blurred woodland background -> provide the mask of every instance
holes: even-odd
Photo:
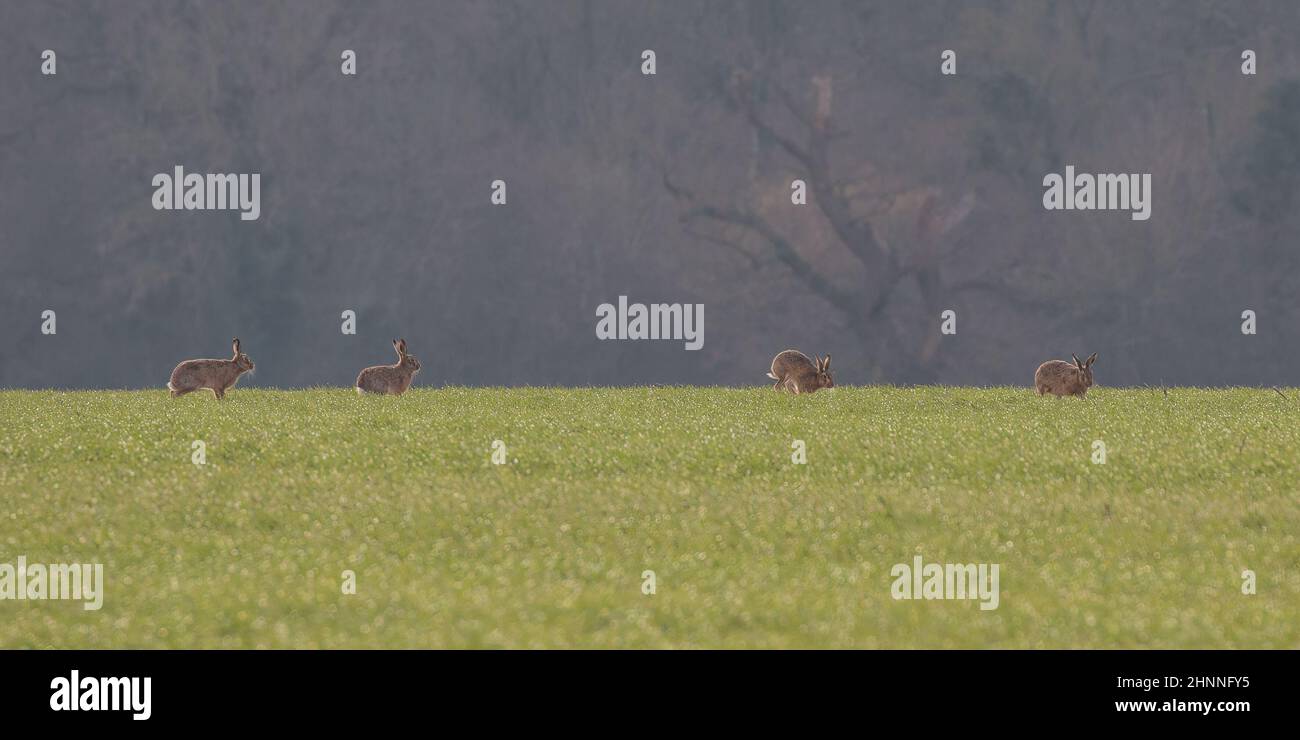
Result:
[[[1300,3],[1043,0],[974,2],[534,0],[463,2],[4,2],[0,16],[0,387],[162,387],[175,363],[187,357],[225,357],[236,334],[259,367],[249,386],[349,385],[362,366],[392,360],[391,339],[402,335],[425,366],[417,385],[763,384],[772,355],[788,347],[833,355],[837,383],[1029,384],[1039,361],[1098,352],[1098,384],[1299,385]],[[233,212],[154,211],[151,178],[178,165],[190,172],[261,172],[261,219],[245,223]],[[1045,212],[1041,178],[1070,164],[1085,173],[1152,173],[1152,218],[1133,222],[1127,212]],[[623,294],[634,302],[705,303],[705,348],[688,353],[679,341],[597,341],[595,308]],[[40,75],[41,50],[57,51],[58,75]],[[807,180],[808,205],[790,204],[791,180]],[[957,335],[939,336],[942,310],[957,311]],[[490,182],[507,182],[508,206],[490,205]],[[942,50],[957,52],[957,76],[940,75]],[[356,50],[358,75],[340,74],[342,50]],[[57,311],[57,335],[40,334],[42,310]],[[340,334],[342,310],[357,311],[357,335]],[[1258,335],[1240,333],[1244,309],[1258,313]],[[1258,75],[1242,75],[1242,50],[1258,54]],[[642,50],[656,51],[657,75],[641,75]]]

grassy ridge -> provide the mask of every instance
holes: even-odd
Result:
[[[1086,401],[1041,399],[1026,389],[864,387],[793,397],[762,388],[417,389],[400,398],[360,398],[351,390],[266,391],[235,388],[223,404],[202,393],[174,401],[164,392],[0,392],[0,562],[103,562],[107,584],[103,610],[83,611],[78,603],[0,601],[0,647],[478,647],[482,646],[755,647],[1300,647],[1300,392],[1248,389],[1094,390]],[[919,554],[928,562],[1001,563],[1001,607],[986,612],[970,601],[894,601],[889,570]],[[791,440],[807,443],[808,465],[791,464]],[[1258,595],[1241,594],[1241,571],[1258,575]],[[191,442],[206,441],[207,465],[191,464]],[[341,594],[342,571],[356,571],[357,595]],[[641,573],[655,570],[658,593],[643,596]],[[489,461],[495,438],[506,444],[508,465]],[[1106,465],[1092,464],[1094,439],[1107,445]]]

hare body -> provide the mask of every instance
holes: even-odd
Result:
[[[406,352],[406,343],[404,339],[393,340],[394,348],[398,354],[397,364],[367,367],[361,371],[356,380],[355,385],[358,394],[368,393],[399,395],[405,392],[411,384],[415,375],[421,368],[420,361]]]
[[[255,365],[249,356],[240,351],[240,341],[236,337],[232,343],[234,354],[231,360],[207,359],[186,360],[177,365],[171,375],[167,386],[172,397],[179,397],[194,391],[206,388],[212,391],[218,400],[224,399],[225,392],[234,386],[242,374],[254,369]]]
[[[820,359],[810,358],[799,351],[790,349],[780,352],[773,360],[768,377],[775,380],[774,390],[779,391],[784,388],[794,394],[811,393],[822,388],[833,388],[834,384],[829,369],[830,356]]]
[[[1094,352],[1085,362],[1072,355],[1073,363],[1061,360],[1051,360],[1040,365],[1035,372],[1035,388],[1039,396],[1049,393],[1056,397],[1067,396],[1085,397],[1088,390],[1093,384],[1093,374],[1091,368],[1097,356]]]

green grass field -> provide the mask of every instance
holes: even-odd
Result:
[[[417,389],[402,397],[359,397],[350,390],[269,391],[235,388],[223,404],[205,393],[174,400],[164,392],[0,392],[0,562],[103,562],[105,603],[96,613],[69,601],[0,601],[0,647],[1300,647],[1300,390],[1094,390],[1087,400],[1038,398],[1026,388],[860,387],[794,397],[763,388]],[[921,554],[927,562],[1000,563],[1000,606],[985,612],[973,601],[904,601],[891,598],[891,567]],[[807,465],[791,462],[793,439],[807,442]],[[192,441],[206,442],[207,465],[191,464]],[[1257,594],[1241,593],[1245,568],[1257,573]],[[492,464],[492,442],[506,444],[507,464]],[[344,570],[356,573],[356,595],[342,594]],[[642,594],[644,570],[655,571],[656,594]],[[1093,440],[1106,444],[1106,464],[1093,464]]]

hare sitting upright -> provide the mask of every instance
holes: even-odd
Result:
[[[355,386],[358,394],[365,392],[398,395],[404,393],[411,384],[414,376],[421,368],[420,361],[406,352],[406,343],[404,339],[394,339],[393,345],[398,354],[398,361],[395,365],[372,366],[361,371],[356,380]]]
[[[1053,360],[1045,362],[1038,367],[1035,374],[1035,387],[1039,396],[1050,393],[1056,397],[1071,396],[1086,397],[1087,390],[1093,385],[1093,373],[1091,368],[1097,357],[1097,353],[1093,353],[1086,361],[1080,361],[1077,355],[1072,354],[1074,364],[1061,360]]]
[[[814,392],[821,388],[834,388],[834,383],[829,370],[830,354],[823,359],[811,359],[799,351],[790,349],[779,353],[773,360],[768,377],[776,380],[773,389],[778,391],[784,388],[795,394]]]
[[[225,392],[235,385],[241,375],[255,369],[255,365],[249,356],[241,352],[239,338],[234,338],[232,343],[234,355],[231,360],[207,359],[186,360],[180,363],[173,371],[167,385],[172,397],[178,397],[203,388],[211,390],[217,399],[224,399]]]

